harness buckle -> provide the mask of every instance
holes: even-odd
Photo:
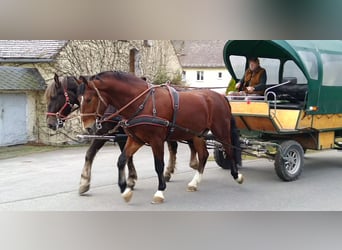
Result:
[[[61,125],[63,125],[63,121],[58,115],[57,117],[57,121],[58,127]]]
[[[102,123],[98,120],[100,119],[96,118],[96,129],[98,130],[102,129]]]

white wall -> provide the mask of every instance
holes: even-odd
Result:
[[[230,74],[226,68],[183,68],[183,72],[184,70],[186,72],[185,77],[185,81],[188,86],[195,87],[223,87],[220,89],[212,89],[220,93],[225,93],[225,91],[231,78]],[[197,71],[203,71],[204,73],[203,77],[203,81],[198,81],[197,78]],[[222,74],[222,78],[220,80],[218,77],[219,72],[223,73]]]

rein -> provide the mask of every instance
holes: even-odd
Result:
[[[105,118],[102,122],[108,121],[109,120],[115,117],[120,115],[120,113],[121,113],[134,103],[144,95],[148,92],[160,86],[149,86],[149,87],[128,103],[124,106],[118,110],[114,113]],[[141,108],[143,106],[140,106],[140,110]]]

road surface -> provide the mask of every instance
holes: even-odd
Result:
[[[157,187],[157,179],[154,170],[152,154],[149,147],[144,147],[135,155],[134,160],[139,177],[132,201],[128,204],[122,200],[117,183],[117,177],[116,160],[119,154],[118,148],[108,144],[98,153],[93,166],[91,190],[84,196],[78,196],[78,185],[86,147],[69,148],[55,151],[34,154],[10,159],[0,160],[0,210],[20,211],[24,210],[35,211],[116,211],[247,211],[292,210],[342,210],[342,152],[333,150],[307,154],[305,158],[305,168],[299,180],[292,182],[283,182],[276,176],[273,166],[273,162],[263,159],[244,161],[242,172],[245,177],[245,183],[241,185],[235,183],[229,172],[218,167],[214,161],[209,161],[204,172],[204,177],[197,192],[187,192],[186,187],[195,172],[188,167],[189,150],[186,145],[180,145],[177,162],[177,171],[168,185],[164,194],[166,199],[164,204],[156,205],[149,204]]]

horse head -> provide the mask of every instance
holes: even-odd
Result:
[[[95,84],[95,80],[93,77],[88,80],[85,76],[80,76],[78,82],[81,83],[78,89],[78,98],[80,105],[80,112],[83,130],[91,134],[95,132],[100,128],[95,126],[101,126],[99,120],[104,114],[108,106],[107,102],[104,99],[100,92],[97,88]]]
[[[79,105],[77,98],[77,88],[78,86],[76,77],[59,77],[56,73],[54,76],[54,82],[50,84],[47,88],[45,92],[45,97],[47,105],[47,119],[46,117],[48,128],[55,130],[62,127],[66,118],[73,110],[74,105]]]

